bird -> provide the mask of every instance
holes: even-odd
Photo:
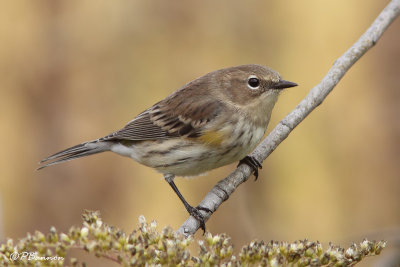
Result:
[[[297,86],[296,83],[282,79],[279,73],[266,66],[254,64],[249,64],[220,69],[204,75],[188,83],[165,98],[139,114],[122,128],[98,139],[78,144],[54,154],[42,160],[39,169],[86,156],[108,151],[130,158],[163,174],[165,179],[183,203],[188,213],[198,220],[201,228],[205,231],[205,222],[200,210],[212,213],[210,209],[200,206],[194,207],[189,204],[178,189],[174,182],[176,176],[192,177],[238,161],[250,166],[257,180],[258,169],[262,167],[261,163],[247,154],[254,150],[265,134],[274,105],[283,89]]]

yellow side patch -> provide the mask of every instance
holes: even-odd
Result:
[[[198,137],[198,139],[207,144],[214,146],[219,146],[223,142],[225,138],[224,134],[220,131],[211,131],[204,133],[202,136]]]

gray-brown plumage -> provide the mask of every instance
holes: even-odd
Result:
[[[57,153],[43,160],[40,169],[52,165],[77,158],[106,151],[111,151],[121,155],[130,157],[142,164],[154,168],[164,174],[165,178],[181,199],[189,213],[197,218],[204,228],[204,222],[201,215],[197,209],[190,206],[180,194],[173,181],[175,175],[184,176],[192,176],[242,159],[255,148],[265,133],[273,108],[281,89],[296,86],[297,84],[283,80],[278,73],[265,66],[255,65],[244,65],[215,71],[207,74],[187,84],[140,114],[121,129],[96,140],[80,144]],[[245,161],[257,170],[261,165],[252,159]]]

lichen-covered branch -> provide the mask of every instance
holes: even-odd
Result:
[[[261,241],[254,241],[244,247],[235,255],[230,239],[226,234],[212,236],[209,232],[197,244],[198,253],[192,256],[188,246],[194,241],[192,237],[186,237],[176,233],[169,226],[158,232],[156,222],[147,223],[144,217],[140,215],[138,228],[129,234],[115,227],[108,225],[102,221],[98,212],[86,211],[83,215],[83,225],[79,227],[71,227],[68,233],[58,233],[53,226],[47,235],[37,231],[18,241],[8,239],[6,243],[0,245],[0,266],[86,266],[86,264],[75,258],[65,259],[72,249],[84,250],[93,255],[123,266],[244,266],[252,265],[271,266],[352,266],[369,256],[378,255],[387,244],[383,241],[372,241],[365,240],[346,249],[330,244],[326,249],[318,242],[303,240],[296,241],[292,243],[272,241],[265,243]]]
[[[319,84],[312,88],[309,93],[292,112],[285,117],[271,132],[267,137],[255,150],[251,155],[260,162],[264,161],[301,121],[305,119],[310,112],[323,102],[323,101],[354,63],[365,53],[374,46],[387,28],[399,15],[400,11],[400,0],[392,0],[384,9],[377,18],[367,30],[352,47],[345,52],[341,57],[337,59],[329,71]],[[221,204],[229,197],[240,184],[248,180],[251,174],[251,168],[243,164],[227,177],[219,182],[206,196],[199,205],[215,212]],[[194,234],[198,229],[200,225],[195,218],[189,217],[177,231],[186,235]],[[212,214],[202,211],[205,220],[209,219]]]

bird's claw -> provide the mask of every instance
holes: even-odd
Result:
[[[205,221],[203,216],[200,212],[200,210],[205,211],[209,213],[213,213],[212,212],[210,209],[203,207],[199,206],[195,207],[189,206],[187,207],[186,207],[189,214],[195,218],[200,224],[200,228],[203,230],[203,234],[204,234],[206,229],[205,226]]]
[[[258,178],[258,169],[262,169],[262,166],[260,162],[252,156],[247,156],[240,160],[238,166],[243,163],[248,165],[253,170],[255,178],[255,182]]]

